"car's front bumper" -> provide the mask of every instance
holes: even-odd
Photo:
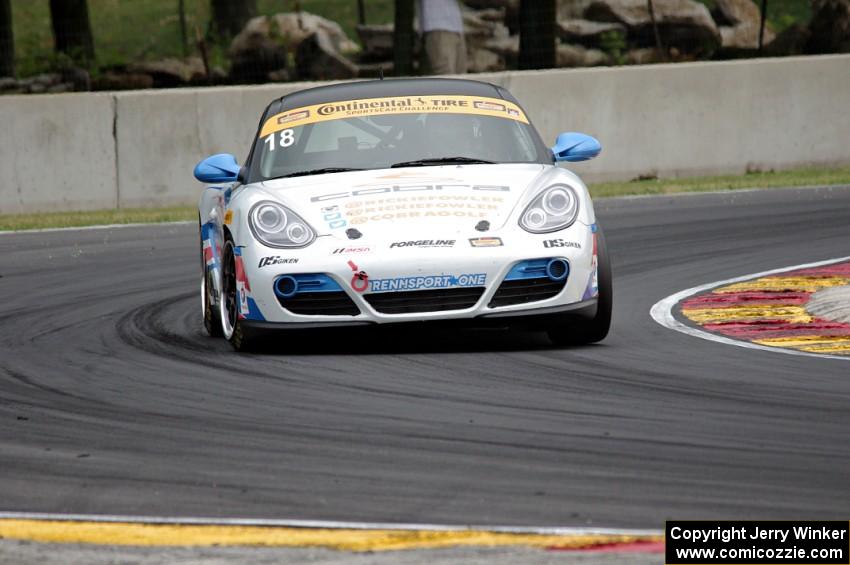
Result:
[[[501,238],[503,245],[497,247],[475,248],[467,241],[481,233],[444,235],[430,239],[454,240],[454,245],[445,247],[419,247],[391,248],[391,242],[362,239],[353,241],[330,236],[319,237],[310,247],[299,250],[272,249],[251,241],[239,247],[247,281],[241,303],[251,305],[242,312],[245,327],[261,328],[316,327],[402,323],[406,322],[467,320],[474,325],[540,324],[544,321],[564,317],[593,317],[596,307],[595,277],[596,263],[593,227],[578,223],[556,234],[530,234],[524,233],[492,234]],[[357,308],[358,313],[351,315],[335,315],[294,313],[286,308],[274,290],[276,281],[281,275],[323,274],[333,280]],[[519,262],[551,258],[564,259],[569,265],[569,273],[562,289],[552,296],[530,302],[496,306],[493,300],[505,279]],[[446,277],[462,286],[456,287],[450,283],[445,289],[460,288],[484,289],[474,303],[457,309],[443,310],[438,303],[433,311],[390,313],[375,304],[378,300],[403,293],[415,300],[418,289],[397,285],[420,281],[431,277]],[[547,247],[546,242],[555,239],[570,245]],[[369,285],[356,278],[358,273],[367,273]],[[430,300],[439,302],[440,292],[436,292]]]

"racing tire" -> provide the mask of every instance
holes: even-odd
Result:
[[[244,326],[239,318],[239,300],[236,281],[236,270],[234,246],[232,239],[228,236],[225,240],[224,248],[222,254],[222,286],[220,310],[220,318],[223,335],[235,350],[241,352],[247,352],[253,350],[256,343],[255,339]]]
[[[597,300],[597,312],[593,318],[585,321],[571,321],[548,329],[548,335],[553,344],[560,346],[592,344],[603,340],[609,333],[612,315],[613,297],[612,271],[603,231],[600,226],[596,232],[597,242],[597,261],[598,271],[597,275],[599,293]]]

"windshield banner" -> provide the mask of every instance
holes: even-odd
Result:
[[[450,95],[430,95],[426,96],[406,96],[364,99],[332,102],[303,107],[278,114],[268,119],[263,126],[260,134],[261,138],[285,129],[331,120],[393,114],[407,114],[430,113],[478,115],[509,119],[528,124],[528,120],[521,108],[512,102],[502,99],[472,96]]]

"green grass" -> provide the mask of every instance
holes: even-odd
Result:
[[[752,173],[744,175],[735,175],[590,184],[589,188],[594,198],[636,195],[664,194],[729,190],[824,185],[850,185],[850,167],[828,169],[811,168],[777,172]],[[0,231],[8,231],[98,225],[184,221],[197,221],[197,209],[193,206],[163,208],[117,209],[82,212],[67,212],[0,215]]]
[[[0,231],[11,231],[35,229],[75,227],[98,225],[141,223],[155,223],[197,220],[198,212],[196,207],[190,206],[183,207],[116,209],[76,212],[60,212],[0,215]]]
[[[183,53],[179,24],[177,0],[89,0],[88,4],[95,44],[97,66],[101,67],[141,60],[155,60],[167,57],[181,57]],[[49,7],[49,0],[12,0],[13,24],[16,47],[16,62],[18,75],[23,77],[51,70],[55,65]],[[357,0],[300,0],[303,10],[337,21],[351,38],[356,40]],[[191,54],[198,54],[194,46],[196,31],[204,36],[209,22],[209,0],[184,0]],[[369,0],[366,4],[367,23],[386,23],[392,21],[393,0]],[[258,0],[259,14],[265,15],[294,10],[295,0]]]
[[[589,188],[594,198],[633,195],[645,195],[732,190],[754,188],[768,188],[850,184],[850,166],[840,168],[806,168],[784,171],[755,172],[742,175],[733,175],[671,179],[660,179],[591,184]]]

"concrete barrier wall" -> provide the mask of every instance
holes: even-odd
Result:
[[[4,174],[0,186],[0,213],[81,209],[111,208],[117,206],[116,147],[113,135],[115,111],[113,97],[107,94],[67,94],[60,95],[0,97],[0,170]]]
[[[751,169],[777,169],[850,163],[850,55],[609,68],[496,73],[469,77],[504,85],[519,99],[548,143],[561,131],[582,131],[599,137],[604,151],[597,160],[570,166],[589,181],[629,179],[648,174],[667,176],[738,173]],[[0,213],[31,211],[182,204],[195,202],[201,187],[191,176],[193,167],[204,155],[227,151],[244,160],[264,106],[275,97],[317,84],[292,83],[278,85],[41,96],[0,97],[0,119],[7,129],[0,138],[0,167],[14,180],[0,185]]]

